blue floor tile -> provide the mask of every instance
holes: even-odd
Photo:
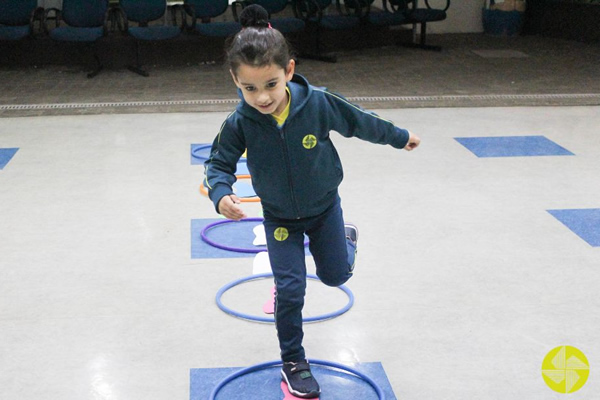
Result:
[[[283,393],[280,387],[281,380],[279,367],[272,367],[242,376],[225,385],[218,393],[215,400],[227,400],[243,398],[245,400],[283,400]],[[377,400],[378,396],[372,387],[366,381],[345,372],[313,364],[311,368],[321,387],[322,392],[319,400]],[[190,400],[207,400],[215,387],[225,378],[241,368],[214,368],[210,369],[190,369]],[[364,374],[374,381],[384,391],[386,400],[397,400],[381,363],[376,363],[360,363],[352,366],[352,368]],[[239,396],[243,393],[243,397]]]
[[[246,162],[238,162],[237,167],[236,174],[239,175],[249,175],[250,173],[248,169],[247,164]]]
[[[190,149],[190,161],[192,165],[198,165],[203,164],[209,158],[212,144],[201,143],[199,144],[191,144]]]
[[[252,185],[248,182],[250,181],[243,182],[245,181],[238,181],[234,186],[234,191],[237,196],[241,198],[254,198],[257,196]]]
[[[190,163],[193,165],[203,165],[206,159],[210,156],[211,144],[191,144],[190,151]],[[249,173],[247,166],[245,160],[238,162],[236,174],[239,175],[248,175]]]
[[[543,156],[557,156],[574,155],[573,153],[555,143],[543,136],[507,136],[503,137],[458,137],[454,139],[461,144],[477,156],[481,158],[490,157],[520,157]]]
[[[13,157],[19,149],[17,148],[4,148],[0,149],[0,170],[2,170],[8,163]]]
[[[590,245],[594,247],[600,247],[600,209],[566,209],[562,210],[547,210],[552,215],[578,236]]]

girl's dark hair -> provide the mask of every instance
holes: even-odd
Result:
[[[242,10],[239,19],[242,26],[242,30],[236,34],[230,42],[226,52],[227,56],[227,60],[231,70],[235,73],[240,65],[244,64],[256,67],[263,67],[272,64],[279,65],[282,69],[286,69],[291,58],[291,52],[288,43],[282,34],[277,30],[270,27],[268,20],[269,14],[263,7],[254,4],[246,7]]]

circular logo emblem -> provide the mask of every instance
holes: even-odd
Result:
[[[553,390],[560,393],[571,393],[575,392],[583,387],[587,380],[589,375],[589,364],[587,358],[581,351],[574,347],[570,346],[559,346],[550,351],[543,360],[542,367],[542,376],[547,385]]]
[[[284,227],[279,227],[275,230],[274,235],[274,236],[277,241],[284,241],[288,238],[289,234],[288,230]]]
[[[311,149],[315,147],[317,143],[317,139],[314,135],[310,134],[304,137],[302,141],[303,146],[307,149]]]

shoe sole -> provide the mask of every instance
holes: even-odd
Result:
[[[311,392],[303,394],[294,390],[293,389],[290,384],[284,372],[282,371],[281,370],[281,375],[283,380],[286,382],[288,389],[289,393],[297,397],[304,398],[315,398],[319,397],[321,391],[317,392]]]

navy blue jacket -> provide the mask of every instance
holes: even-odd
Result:
[[[264,115],[242,100],[234,112],[227,117],[213,143],[210,157],[205,163],[205,184],[218,212],[218,204],[222,197],[233,193],[232,186],[236,180],[235,175],[237,162],[247,148],[247,165],[251,175],[253,188],[260,198],[265,214],[278,218],[293,219],[316,216],[325,211],[337,197],[337,189],[343,178],[342,164],[330,138],[330,131],[336,131],[346,137],[354,137],[380,144],[388,144],[400,150],[408,143],[409,131],[396,127],[393,123],[350,103],[341,96],[309,84],[305,78],[296,74],[288,84],[291,95],[290,113],[283,126],[279,127],[271,115]]]

